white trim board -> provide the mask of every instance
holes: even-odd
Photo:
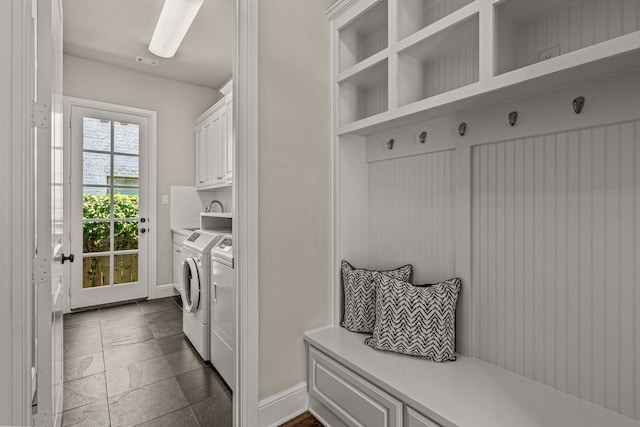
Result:
[[[233,406],[234,426],[252,427],[258,425],[259,317],[259,305],[258,282],[259,278],[258,241],[258,54],[258,0],[236,0],[234,4],[233,96],[233,123],[235,136],[233,202],[237,214],[233,229],[234,249],[237,266],[235,270],[237,287],[237,329],[235,371],[237,388],[234,393]]]
[[[307,382],[302,382],[296,385],[264,399],[259,402],[259,427],[276,427],[293,418],[305,412],[308,407],[308,403]]]
[[[163,285],[160,285],[156,287],[156,294],[155,299],[157,299],[175,296],[179,294],[175,288],[175,284],[167,284]]]
[[[102,109],[120,113],[133,114],[145,117],[149,120],[149,138],[148,155],[149,159],[148,174],[148,182],[149,202],[148,215],[150,219],[148,228],[154,228],[157,215],[157,137],[157,112],[149,110],[75,97],[64,96],[64,138],[65,146],[69,148],[70,133],[69,122],[71,107],[75,106],[98,109]],[[157,232],[148,233],[149,247],[148,298],[153,299],[160,298],[156,284],[157,280]],[[69,236],[70,225],[68,221],[70,214],[69,175],[65,183],[65,235]],[[64,313],[70,312],[70,293],[69,288],[70,284],[69,277],[65,277],[64,302]],[[70,157],[71,153],[69,149],[64,152],[65,160],[65,170],[70,173]]]

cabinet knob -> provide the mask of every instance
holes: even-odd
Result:
[[[205,182],[201,180],[201,181],[198,182],[201,184],[203,184]]]

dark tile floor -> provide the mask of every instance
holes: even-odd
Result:
[[[134,302],[123,305],[64,315],[64,387],[63,426],[169,426],[192,427],[217,426],[224,427],[232,425],[232,395],[227,386],[214,368],[204,363],[182,333],[182,312],[177,297],[157,300]]]

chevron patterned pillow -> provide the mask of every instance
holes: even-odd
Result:
[[[461,285],[461,280],[456,278],[426,287],[418,287],[404,281],[381,275],[377,275],[375,282],[376,289],[375,324],[372,337],[365,339],[365,344],[377,349],[424,357],[437,362],[456,360],[455,349],[455,311],[457,299]]]
[[[375,321],[375,303],[376,299],[375,292],[374,280],[377,275],[386,275],[402,281],[408,281],[412,272],[412,265],[407,265],[393,270],[383,271],[378,271],[355,268],[346,261],[342,261],[341,265],[344,291],[344,316],[342,326],[348,330],[353,332],[372,333]]]

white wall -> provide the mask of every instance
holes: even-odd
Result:
[[[305,380],[305,356],[302,335],[303,331],[329,323],[330,302],[330,130],[328,21],[324,13],[333,0],[273,0],[260,2],[259,19],[259,210],[260,299],[259,364],[259,399],[265,398],[295,385]]]
[[[153,110],[157,112],[157,220],[157,285],[169,284],[173,282],[172,269],[172,244],[169,217],[169,205],[161,205],[161,195],[169,195],[169,186],[174,185],[195,185],[195,129],[193,121],[222,97],[218,91],[108,65],[71,56],[64,55],[64,95]]]

